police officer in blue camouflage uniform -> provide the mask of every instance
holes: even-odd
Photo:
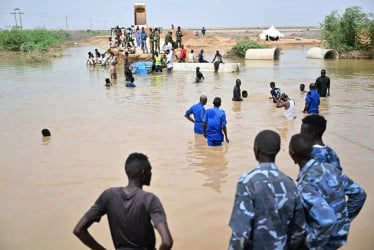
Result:
[[[307,225],[306,230],[307,235],[306,240],[306,244],[309,249],[331,250],[340,248],[346,243],[349,231],[351,221],[357,216],[364,204],[366,199],[366,193],[361,187],[344,174],[337,168],[331,164],[318,162],[317,160],[312,158],[312,141],[310,137],[304,134],[295,134],[291,139],[289,146],[289,153],[294,162],[299,165],[300,169],[297,179],[298,184],[297,189],[304,207]]]
[[[229,224],[232,230],[232,234],[229,245],[229,250],[245,249],[261,250],[284,249],[297,249],[304,243],[305,237],[305,218],[303,209],[300,198],[297,194],[297,189],[293,180],[280,171],[275,163],[276,156],[280,149],[281,138],[276,132],[269,130],[264,130],[257,134],[254,143],[254,153],[258,164],[255,169],[241,176],[238,181],[234,204]]]
[[[335,151],[323,142],[322,137],[326,129],[326,125],[327,121],[323,116],[319,115],[308,115],[302,119],[301,131],[300,132],[307,135],[311,137],[313,145],[312,155],[317,161],[322,162],[329,163],[342,171],[342,167],[339,159]]]

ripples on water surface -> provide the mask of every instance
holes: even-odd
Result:
[[[27,65],[16,62],[1,63],[0,72],[1,158],[0,197],[3,202],[1,208],[0,249],[85,249],[73,236],[71,232],[75,224],[104,188],[123,185],[127,182],[123,170],[124,161],[129,153],[136,151],[147,153],[154,168],[151,188],[145,188],[159,195],[164,204],[175,241],[175,249],[225,249],[230,235],[228,224],[234,196],[236,181],[241,174],[253,168],[256,164],[252,150],[254,136],[263,128],[276,130],[282,137],[282,148],[276,162],[284,172],[295,178],[298,170],[289,157],[287,147],[290,137],[300,129],[304,97],[298,90],[300,83],[308,84],[316,79],[321,69],[325,68],[332,81],[331,98],[321,100],[321,113],[329,121],[324,141],[338,152],[346,172],[366,188],[368,195],[366,206],[353,224],[347,249],[373,249],[373,202],[371,196],[373,188],[372,180],[374,176],[372,168],[374,149],[372,127],[374,119],[373,106],[374,84],[374,62],[366,60],[313,60],[305,58],[306,50],[283,50],[279,61],[242,61],[241,72],[216,74],[205,72],[206,80],[201,84],[193,84],[194,72],[179,72],[136,76],[137,88],[125,89],[122,65],[118,66],[119,78],[112,88],[104,88],[104,79],[109,76],[109,68],[88,69],[84,66],[86,53],[94,48],[68,48],[66,55],[47,64],[37,65]],[[193,125],[183,117],[185,110],[198,101],[200,94],[208,95],[208,109],[216,95],[222,97],[222,107],[227,114],[230,143],[217,148],[207,148],[204,138],[193,134]],[[282,119],[283,110],[276,109],[268,99],[270,81],[275,81],[277,86],[295,100],[298,116],[294,122]],[[92,231],[100,242],[111,248],[112,245],[106,220],[93,226]],[[232,90],[236,78],[242,79],[242,89],[249,91],[249,97],[242,102],[231,102]],[[53,133],[50,139],[41,140],[40,129],[49,127]]]

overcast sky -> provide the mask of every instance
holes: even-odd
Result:
[[[147,25],[168,28],[173,24],[185,28],[199,28],[203,26],[207,28],[230,27],[266,27],[272,25],[277,26],[318,26],[323,21],[325,16],[336,10],[341,16],[347,7],[360,6],[364,13],[374,13],[374,0],[314,0],[310,1],[296,0],[207,0],[161,0],[139,1],[117,0],[0,0],[0,28],[7,28],[16,24],[15,15],[10,14],[17,8],[25,14],[21,15],[23,28],[34,28],[38,27],[50,29],[107,29],[118,25],[127,27],[134,23],[134,2],[146,3],[147,19]],[[19,15],[16,15],[18,26],[20,21]]]

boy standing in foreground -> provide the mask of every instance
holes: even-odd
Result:
[[[146,155],[139,153],[131,153],[127,159],[125,165],[125,170],[128,177],[128,185],[124,187],[109,188],[102,193],[91,208],[85,214],[78,223],[74,229],[74,234],[87,246],[92,249],[102,250],[104,247],[98,243],[88,231],[88,228],[95,222],[99,222],[102,216],[106,214],[107,216],[115,249],[135,249],[154,250],[156,241],[153,226],[157,229],[161,237],[162,242],[159,248],[161,250],[167,250],[171,249],[173,242],[166,220],[166,215],[162,205],[158,197],[151,193],[143,191],[142,186],[150,184],[152,174],[151,171],[151,165]]]

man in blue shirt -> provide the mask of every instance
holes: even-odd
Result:
[[[230,143],[227,135],[227,130],[226,125],[227,123],[226,118],[225,111],[218,109],[221,105],[221,97],[215,97],[213,103],[214,107],[206,110],[203,120],[203,134],[207,139],[209,146],[221,146],[225,136],[225,142]]]
[[[317,115],[310,115],[303,118],[302,121],[301,129],[300,133],[308,135],[312,139],[313,147],[312,155],[317,161],[330,164],[336,167],[341,171],[343,171],[340,162],[339,158],[335,151],[323,142],[322,137],[326,129],[326,125],[327,121],[323,116]]]
[[[205,106],[207,102],[207,96],[203,95],[201,95],[200,98],[200,102],[194,105],[187,110],[184,116],[185,116],[185,118],[194,123],[194,132],[198,134],[203,134],[203,131],[202,122],[205,112],[204,104]],[[192,113],[194,118],[191,117],[191,115]]]
[[[319,113],[319,109],[320,101],[319,95],[316,89],[315,83],[310,83],[309,87],[310,91],[308,92],[306,97],[305,100],[305,104],[303,112],[305,113],[305,112],[309,114],[317,114]]]
[[[275,159],[280,149],[281,140],[279,134],[270,130],[264,130],[256,135],[253,151],[258,164],[253,170],[242,175],[238,181],[234,204],[229,224],[232,229],[232,235],[230,241],[229,250],[239,250],[243,249],[262,250],[289,249],[303,249],[305,234],[305,221],[304,210],[297,192],[296,186],[292,179],[279,170],[275,163]]]
[[[297,134],[291,137],[289,145],[289,153],[294,162],[299,165],[300,171],[297,178],[298,185],[297,186],[299,195],[305,211],[306,223],[307,223],[306,230],[307,235],[306,242],[308,249],[337,249],[346,244],[351,221],[358,215],[366,200],[366,193],[361,187],[344,174],[337,168],[327,163],[322,163],[312,158],[312,149],[313,145],[310,137],[304,134]]]

